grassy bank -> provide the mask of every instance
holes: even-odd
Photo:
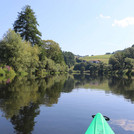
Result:
[[[88,61],[95,60],[99,60],[105,63],[108,63],[109,59],[111,56],[111,54],[107,55],[100,55],[90,56],[80,57],[80,59]]]

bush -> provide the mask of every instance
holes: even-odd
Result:
[[[13,71],[12,67],[8,66],[5,66],[3,69],[3,70],[5,73],[6,77],[10,78],[10,77],[14,78],[16,74],[14,70]]]
[[[5,72],[1,67],[0,70],[0,76],[5,77]]]

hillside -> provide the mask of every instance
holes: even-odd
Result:
[[[105,63],[108,63],[109,59],[110,58],[112,54],[108,54],[110,55],[100,55],[92,56],[88,56],[80,57],[80,59],[88,61],[93,60],[99,60]]]

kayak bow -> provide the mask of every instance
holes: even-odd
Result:
[[[115,134],[104,118],[101,113],[97,113],[94,118],[87,130],[85,134]]]

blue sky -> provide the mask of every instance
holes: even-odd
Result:
[[[30,5],[35,13],[39,25],[38,29],[42,34],[42,39],[44,40],[51,39],[57,42],[60,46],[63,51],[70,51],[76,54],[83,55],[97,55],[104,54],[107,52],[111,52],[129,47],[134,44],[134,0],[5,0],[1,2],[0,15],[0,40],[9,28],[13,28],[13,23],[17,18],[18,12],[20,12],[25,5]]]

